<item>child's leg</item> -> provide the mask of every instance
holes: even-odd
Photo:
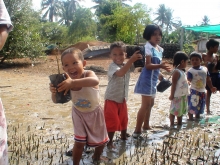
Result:
[[[207,114],[208,114],[212,113],[210,111],[210,105],[211,91],[209,90],[207,90],[206,97],[206,104]]]
[[[126,130],[122,130],[121,133],[121,139],[123,140],[127,140],[127,128]]]
[[[195,117],[198,119],[200,118],[200,114],[198,112],[198,115],[197,113]]]
[[[95,150],[93,157],[92,155],[93,161],[100,161],[100,158],[102,153],[105,146],[106,145],[101,145],[103,146],[96,147]],[[75,165],[75,164],[74,163],[74,165]]]
[[[182,125],[182,116],[178,116],[180,117],[177,117],[177,125]]]
[[[170,126],[174,126],[175,115],[171,114],[169,116],[170,122]]]
[[[149,128],[148,129],[150,128],[149,124],[149,120],[150,116],[151,108],[152,107],[151,104],[152,97],[150,96],[142,96],[142,100],[141,107],[138,112],[137,117],[136,123],[136,127],[134,132],[137,133],[141,133],[141,128],[144,121],[144,119],[146,123],[145,124],[145,128]]]
[[[73,149],[73,164],[75,165],[79,165],[82,155],[84,149],[85,143],[83,143],[75,142]]]
[[[192,121],[193,121],[193,114],[192,114],[188,112],[189,120]]]
[[[114,148],[113,141],[114,133],[116,132],[108,132],[109,141],[107,145],[108,147],[113,148]]]
[[[150,116],[151,110],[154,104],[154,98],[151,98],[151,100],[150,104],[151,102],[149,110],[147,110],[144,120],[143,130],[144,128],[144,130],[148,130],[151,129],[150,124],[149,126]]]

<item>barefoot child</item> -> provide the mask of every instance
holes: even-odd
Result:
[[[124,60],[126,59],[126,45],[122,42],[115,42],[111,44],[110,49],[110,56],[113,62],[110,65],[108,71],[108,83],[105,94],[105,102],[104,111],[107,130],[110,141],[109,141],[108,145],[109,149],[114,148],[113,143],[113,139],[115,131],[121,131],[121,138],[122,140],[126,140],[126,136],[128,120],[128,115],[126,102],[128,95],[128,91],[130,75],[130,72],[134,70],[133,62],[134,62],[139,59],[142,59],[142,55],[138,53],[138,51],[135,52],[125,64]]]
[[[206,47],[208,51],[207,54],[202,56],[202,58],[206,67],[209,68],[209,66],[213,65],[217,65],[216,64],[218,60],[217,56],[213,55],[216,53],[217,53],[219,46],[219,42],[213,39],[211,39],[206,43]],[[207,91],[206,96],[206,106],[207,114],[211,114],[210,107],[210,100],[212,92],[211,91],[209,87],[207,85],[206,87]],[[210,75],[211,79],[217,74],[212,74],[211,70],[209,70]]]
[[[146,61],[138,80],[135,87],[134,92],[141,95],[142,97],[141,107],[140,108],[137,115],[136,127],[133,134],[133,137],[136,138],[141,135],[141,129],[147,130],[151,129],[149,123],[151,110],[154,104],[154,99],[156,95],[156,87],[158,79],[160,68],[164,69],[169,72],[171,68],[168,66],[166,62],[162,62],[162,54],[163,50],[158,44],[160,43],[162,36],[162,31],[158,25],[152,25],[154,24],[150,25],[147,25],[145,29],[143,34],[143,38],[147,40],[147,42],[145,46],[145,51]]]
[[[185,73],[185,69],[187,65],[188,60],[188,56],[183,52],[179,51],[174,56],[173,61],[173,65],[175,68],[175,69],[172,76],[172,80],[171,93],[169,97],[170,101],[171,99],[170,114],[170,125],[171,127],[175,125],[174,124],[175,116],[177,116],[177,123],[178,125],[182,125],[182,116],[187,113],[188,108],[188,104],[187,99],[189,92],[189,88],[186,75]]]
[[[85,61],[81,51],[78,49],[73,48],[69,48],[62,53],[61,59],[62,65],[66,75],[67,79],[58,85],[58,92],[65,91],[66,94],[71,89],[72,107],[72,117],[74,128],[75,139],[75,143],[73,149],[73,165],[79,165],[79,164],[85,144],[90,147],[96,147],[93,157],[93,161],[99,161],[104,147],[109,140],[106,129],[103,111],[102,107],[100,106],[99,85],[99,80],[93,71],[88,70],[84,70],[84,66],[86,65],[86,61]],[[51,83],[50,88],[52,95],[52,99],[56,104],[56,96],[55,98],[56,90]]]
[[[190,83],[191,81],[190,94],[188,98],[188,112],[189,120],[193,120],[193,116],[194,114],[196,118],[200,118],[200,114],[202,114],[204,113],[205,103],[205,88],[206,84],[208,85],[211,91],[212,92],[216,92],[216,88],[214,87],[213,86],[207,69],[205,66],[201,66],[202,58],[201,54],[196,52],[194,52],[190,54],[190,59],[192,66],[188,71],[187,74],[187,78]]]

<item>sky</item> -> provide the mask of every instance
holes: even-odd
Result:
[[[134,5],[136,3],[141,3],[146,5],[147,7],[152,9],[151,17],[154,18],[154,13],[159,6],[161,4],[165,4],[166,9],[167,8],[171,8],[173,11],[173,17],[175,18],[179,18],[182,22],[183,26],[188,25],[192,26],[195,25],[200,25],[204,16],[207,15],[210,20],[209,24],[211,25],[220,24],[220,0],[132,0],[132,2],[125,2],[130,5]],[[79,2],[81,6],[83,6],[89,8],[95,5],[95,4],[90,1],[92,0],[84,0],[84,2]],[[36,9],[40,9],[41,0],[32,0],[33,2],[33,8]]]

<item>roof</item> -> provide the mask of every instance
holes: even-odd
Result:
[[[220,24],[216,25],[212,25],[200,26],[187,27],[183,27],[187,30],[191,30],[197,32],[202,32],[207,33],[214,34],[218,36],[220,36]]]

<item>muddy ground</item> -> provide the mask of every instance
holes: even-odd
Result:
[[[52,164],[72,164],[71,157],[65,156],[65,152],[69,150],[74,145],[73,136],[73,127],[71,119],[71,102],[64,104],[55,104],[50,100],[49,81],[48,75],[57,73],[56,56],[47,56],[32,62],[26,59],[12,61],[0,69],[0,96],[4,104],[8,127],[9,160],[10,164],[17,164],[21,165],[32,164]],[[119,132],[115,137],[116,150],[109,151],[106,147],[103,154],[109,158],[109,162],[101,162],[101,164],[150,164],[220,164],[219,156],[220,152],[220,116],[219,93],[212,96],[211,103],[211,109],[214,115],[203,115],[201,119],[191,122],[187,120],[187,116],[183,116],[183,123],[182,127],[169,128],[169,107],[170,103],[169,98],[170,89],[162,93],[157,93],[150,120],[153,130],[148,132],[143,132],[141,139],[130,138],[125,142],[119,140]],[[135,127],[136,115],[141,103],[141,97],[132,93],[139,74],[137,70],[131,75],[129,90],[128,111],[129,109],[129,124],[128,131],[131,135]],[[106,71],[111,61],[107,56],[87,60],[87,66],[95,65],[101,67]],[[102,100],[102,105],[107,82],[107,78],[106,74],[97,73],[100,80],[100,92]],[[89,148],[84,154],[81,164],[93,164],[91,157],[93,150]],[[167,78],[167,73],[163,72]]]

